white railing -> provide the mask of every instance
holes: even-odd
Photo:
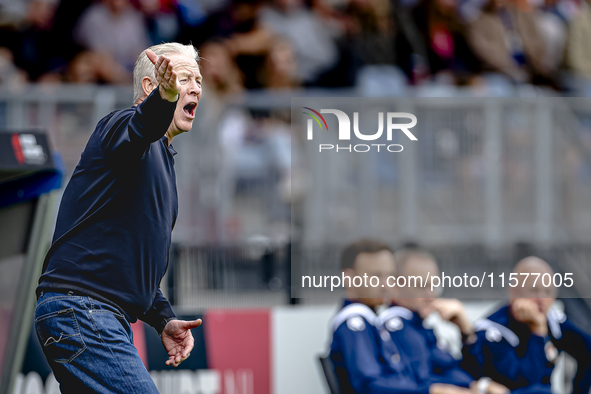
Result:
[[[591,117],[590,99],[558,98],[427,98],[389,98],[388,100],[418,114],[419,143],[406,145],[403,153],[366,161],[341,160],[338,168],[328,162],[328,157],[316,157],[301,138],[292,138],[292,178],[305,179],[303,188],[298,190],[301,210],[294,211],[302,226],[299,230],[304,242],[321,243],[325,242],[340,243],[361,236],[376,236],[397,241],[412,239],[428,244],[477,242],[493,245],[515,242],[556,243],[585,241],[591,229],[591,150],[589,126]],[[204,95],[193,130],[189,134],[178,137],[176,163],[181,213],[174,236],[176,241],[190,244],[242,242],[253,236],[271,237],[289,227],[289,205],[278,189],[282,180],[260,165],[262,154],[272,157],[277,145],[235,142],[231,150],[227,146],[236,124],[255,136],[264,123],[260,119],[270,116],[288,121],[292,96],[333,96],[354,96],[358,91],[301,91],[278,94],[255,92],[234,100],[231,106],[220,104]],[[54,147],[62,153],[68,172],[73,170],[92,130],[100,118],[112,110],[131,106],[132,90],[128,87],[115,87],[68,85],[45,86],[25,85],[16,91],[0,86],[0,130],[40,128],[46,130]],[[355,200],[369,203],[352,205]],[[227,119],[234,119],[235,123],[228,125]]]

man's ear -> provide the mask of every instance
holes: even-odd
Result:
[[[148,76],[143,76],[141,84],[142,84],[142,88],[144,95],[144,97],[147,97],[157,86],[157,85],[153,79]]]

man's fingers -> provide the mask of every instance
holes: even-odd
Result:
[[[169,57],[162,55],[164,56],[160,56],[155,64],[155,77],[157,82],[160,86],[161,91],[167,92],[166,95],[172,95],[173,92],[177,94],[180,90],[177,79],[177,74],[175,70],[175,66],[172,61]],[[189,327],[194,329],[196,327]]]
[[[185,355],[183,354],[182,356],[178,354],[175,356],[170,356],[170,357],[165,363],[165,365],[172,365],[173,367],[177,367],[181,363],[187,359],[190,355],[190,353],[188,353]]]
[[[166,63],[166,68],[163,69],[163,80],[168,82],[170,79],[173,71],[172,69],[172,65],[171,65],[169,60],[167,58]],[[164,62],[163,65],[164,67]]]
[[[150,61],[155,65],[158,60],[158,57],[152,50],[148,49],[146,50],[146,54]]]
[[[164,75],[166,71],[170,60],[165,56],[160,56],[154,64],[155,64],[155,72],[154,72],[156,79],[158,83],[161,83],[164,77]]]
[[[165,56],[161,56],[158,61],[156,65],[156,75],[163,79],[165,78],[165,75],[169,66],[169,64],[170,60],[166,57]]]
[[[164,56],[160,56],[155,64],[155,74],[157,78],[159,78],[161,74],[161,68],[165,58]]]
[[[181,354],[181,361],[182,361],[186,360],[189,356],[191,351],[193,348],[193,344],[189,345],[191,346],[186,346],[183,350]]]
[[[178,356],[170,356],[169,361],[168,359],[165,363],[165,365],[172,365],[173,367],[177,367],[180,362],[178,360],[177,362]]]
[[[202,324],[202,320],[200,319],[196,319],[198,320],[190,321],[183,321],[182,324],[182,328],[187,329],[193,329],[198,327]]]

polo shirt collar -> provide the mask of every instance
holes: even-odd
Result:
[[[177,153],[172,144],[169,145],[168,143],[168,139],[166,135],[164,135],[161,139],[168,151],[171,156],[171,157],[176,155]]]

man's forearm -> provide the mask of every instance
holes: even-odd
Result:
[[[176,100],[171,102],[163,98],[159,92],[159,88],[157,88],[142,102],[136,106],[136,112],[129,123],[130,133],[133,132],[140,135],[150,143],[158,140],[163,137],[172,121],[176,107]]]
[[[162,98],[159,93],[158,89],[154,89],[154,91],[142,102],[136,106],[135,111],[131,117],[123,118],[112,118],[103,128],[100,144],[101,150],[106,157],[120,157],[126,160],[134,159],[139,159],[150,144],[162,138],[165,134],[172,121],[176,107],[176,102],[170,102]]]

